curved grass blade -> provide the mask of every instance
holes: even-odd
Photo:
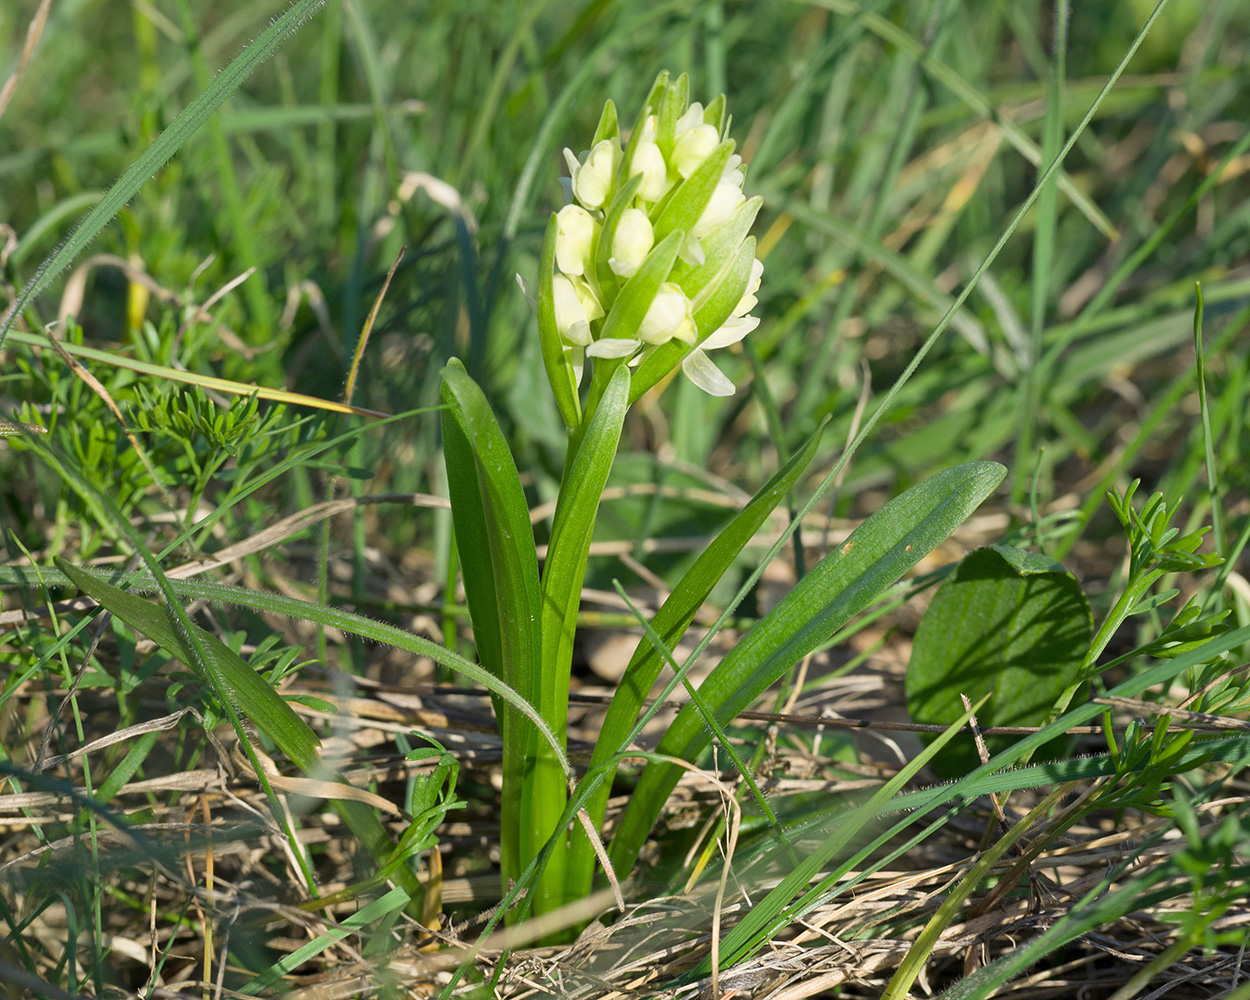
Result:
[[[91,573],[60,558],[56,564],[69,580],[117,617],[187,665],[227,705],[240,716],[248,718],[308,776],[316,779],[344,781],[323,763],[317,751],[320,740],[287,702],[235,652],[214,636],[195,625],[178,621],[169,611],[115,587]],[[381,865],[394,850],[393,841],[371,808],[360,802],[336,799],[331,801],[349,827]],[[420,902],[424,893],[412,869],[400,865],[392,875],[398,886],[412,898]],[[257,778],[264,780],[258,768]]]
[[[168,579],[169,589],[178,595],[276,614],[333,628],[433,660],[502,698],[533,724],[540,736],[552,749],[567,774],[571,772],[557,738],[543,720],[538,710],[509,686],[480,666],[439,644],[396,626],[344,610],[281,595],[203,580]],[[161,589],[154,577],[147,573],[133,574],[116,573],[108,576],[97,574],[96,578],[114,585],[120,583],[142,592],[157,592]],[[21,567],[4,567],[0,578],[16,580],[26,586],[39,586],[28,571],[20,573]],[[40,569],[47,586],[72,585],[68,577],[59,571]]]
[[[723,726],[733,719],[794,664],[816,648],[951,533],[999,485],[1007,470],[995,462],[974,462],[947,469],[897,497],[859,526],[846,542],[817,565],[710,673],[699,689]],[[644,771],[613,840],[610,856],[616,871],[628,871],[680,774],[676,767],[650,765]],[[680,712],[657,751],[691,761],[707,746],[710,736],[690,704]]]
[[[905,1000],[910,990],[941,935],[954,919],[966,900],[1007,850],[1019,840],[1033,825],[1046,816],[1063,795],[1072,790],[1070,785],[1057,787],[983,853],[971,870],[944,900],[907,953],[882,995],[882,1000]]]
[[[829,419],[825,420],[790,460],[755,495],[696,560],[653,617],[651,625],[665,646],[674,648],[716,584],[799,479],[815,453]],[[629,733],[665,662],[659,651],[645,637],[641,639],[614,694],[592,754],[591,769],[605,763],[626,748]],[[581,898],[591,890],[595,860],[591,843],[583,831],[577,828],[569,864],[568,898]],[[612,782],[610,776],[599,785],[585,807],[595,827],[601,827]]]
[[[267,29],[215,77],[210,86],[195,97],[179,115],[128,168],[60,246],[42,263],[0,320],[0,348],[17,317],[33,300],[95,237],[130,200],[153,174],[162,167],[277,47],[320,7],[324,0],[297,0],[285,12],[273,20]]]
[[[389,416],[381,412],[283,389],[236,382],[231,380],[147,362],[115,351],[104,350],[61,340],[58,346],[72,357],[83,358],[168,381],[190,384],[206,389],[237,396],[254,396],[275,402],[326,410],[332,412],[379,418]],[[9,336],[16,342],[50,350],[55,348],[50,339],[41,335],[15,330]]]

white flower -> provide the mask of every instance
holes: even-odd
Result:
[[[611,190],[614,177],[621,155],[619,143],[612,139],[605,139],[598,142],[581,163],[569,148],[564,148],[564,155],[570,171],[573,192],[584,207],[592,210],[601,208]]]
[[[704,119],[704,106],[697,101],[690,104],[686,111],[679,117],[676,123],[676,134],[679,138],[683,133],[702,124]]]
[[[646,213],[636,208],[629,208],[622,213],[613,236],[609,266],[614,273],[622,278],[628,278],[635,274],[654,245],[654,232],[650,221]]]
[[[590,260],[592,247],[598,224],[588,211],[576,205],[566,205],[557,214],[557,233],[555,251],[556,261],[560,270],[567,275],[583,275]]]
[[[694,237],[700,238],[712,232],[729,220],[735,210],[746,200],[741,189],[741,182],[735,183],[722,179],[717,185],[707,206],[692,230]]]
[[[733,384],[708,358],[702,349],[697,348],[683,359],[682,368],[685,375],[699,388],[711,395],[723,397],[733,395],[735,388]]]
[[[581,279],[556,273],[553,278],[553,299],[556,327],[561,337],[567,344],[583,347],[591,343],[590,322],[604,315],[602,308],[590,287]]]
[[[697,339],[697,328],[694,322],[691,304],[679,285],[666,281],[661,286],[639,326],[638,337],[644,343],[655,345],[663,344],[672,339],[677,339],[687,344],[694,345]]]
[[[637,194],[645,201],[654,203],[662,198],[670,186],[667,175],[667,166],[663,154],[654,140],[643,138],[638,143],[634,150],[629,169],[629,176],[643,175]]]
[[[739,342],[759,325],[759,318],[744,315],[757,304],[756,293],[760,286],[763,270],[763,263],[755,258],[742,298],[722,326],[707,337],[682,361],[683,372],[700,388],[712,395],[719,396],[733,395],[734,385],[707,356],[706,351],[726,347]]]
[[[757,305],[756,293],[760,287],[764,266],[758,258],[752,261],[752,267],[746,288],[742,297],[732,312],[732,317],[742,317]]]
[[[682,132],[679,124],[679,131],[674,147],[672,158],[673,165],[682,178],[687,178],[699,168],[720,143],[719,134],[714,126],[700,123]]]

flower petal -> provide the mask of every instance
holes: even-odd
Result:
[[[730,318],[717,330],[710,335],[700,344],[700,348],[706,351],[726,347],[739,342],[759,325],[759,318],[751,316]]]
[[[586,349],[586,355],[593,357],[610,359],[627,357],[635,352],[641,344],[639,340],[620,338],[607,338],[592,342]]]
[[[696,348],[682,362],[683,373],[699,388],[711,395],[723,397],[734,395],[735,386],[710,360],[701,349]]]
[[[681,260],[693,267],[701,267],[706,261],[706,257],[699,239],[691,232],[683,242],[679,252]]]

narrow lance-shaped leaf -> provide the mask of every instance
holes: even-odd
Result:
[[[943,471],[895,498],[856,529],[848,539],[801,580],[786,598],[749,632],[707,677],[699,690],[724,725],[746,709],[790,667],[819,646],[944,539],[994,490],[1007,471],[997,463],[976,461]],[[618,871],[628,871],[681,772],[675,765],[650,764],[645,770],[613,839],[610,858]],[[691,705],[680,712],[657,751],[693,761],[711,739]]]
[[[652,619],[653,627],[669,649],[674,648],[719,580],[796,483],[814,455],[826,425],[827,419],[792,458],[767,482],[723,530],[692,565]],[[643,636],[612,699],[592,755],[591,768],[601,765],[621,751],[645,700],[659,676],[664,660],[652,644]],[[583,898],[591,889],[595,860],[591,843],[583,830],[576,828],[569,866],[567,896],[571,899]],[[594,791],[585,808],[594,826],[601,826],[612,782],[610,776]]]
[[[452,359],[443,370],[444,448],[453,518],[468,603],[483,664],[530,703],[537,703],[541,643],[538,618],[540,606],[537,561],[528,509],[513,458],[486,398],[459,361]],[[527,817],[520,811],[525,763],[537,742],[537,731],[512,707],[496,696],[494,703],[500,723],[504,755],[502,837],[502,874],[505,881],[519,875],[520,847],[519,832]]]

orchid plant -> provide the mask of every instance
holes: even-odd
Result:
[[[615,106],[608,100],[586,151],[565,150],[567,204],[549,217],[535,294],[519,279],[536,312],[544,366],[569,442],[545,560],[540,572],[526,500],[512,455],[484,394],[454,358],[442,371],[444,453],[457,547],[479,660],[502,684],[493,696],[502,738],[501,869],[509,900],[529,891],[511,917],[551,911],[590,892],[597,868],[624,875],[632,866],[679,773],[674,760],[694,761],[714,737],[734,757],[721,728],[932,549],[995,488],[1005,470],[993,463],[973,463],[940,473],[889,503],[820,563],[714,668],[669,729],[606,849],[599,835],[614,774],[653,710],[644,707],[666,664],[674,668],[660,699],[685,680],[670,654],[710,592],[800,478],[819,444],[819,429],[738,513],[697,559],[649,622],[607,711],[585,777],[574,781],[565,754],[570,675],[580,598],[597,513],[630,405],[678,370],[711,395],[730,396],[736,387],[711,361],[707,352],[737,343],[759,324],[752,315],[763,271],[750,230],[762,201],[744,194],[745,167],[728,132],[724,95],[704,105],[689,100],[688,78],[659,75],[627,135],[622,135]]]

